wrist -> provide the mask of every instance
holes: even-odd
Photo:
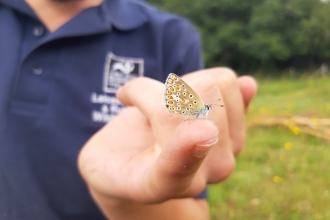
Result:
[[[127,200],[115,198],[96,191],[90,190],[91,194],[101,210],[108,219],[115,220],[126,220],[143,219],[147,220],[151,219],[164,220],[170,220],[174,219],[179,220],[183,220],[187,219],[194,220],[205,220],[209,219],[209,213],[208,204],[205,199],[196,199],[192,198],[176,199],[169,200],[161,203],[155,204],[147,204],[134,201]]]

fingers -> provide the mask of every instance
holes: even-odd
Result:
[[[222,100],[225,107],[223,112],[218,110],[222,108],[213,108],[212,111],[218,115],[212,116],[219,129],[219,143],[210,151],[211,157],[208,157],[203,166],[204,172],[207,173],[208,183],[217,183],[227,178],[232,172],[235,166],[235,156],[240,152],[244,145],[245,137],[244,114],[251,100],[256,92],[256,84],[252,77],[243,77],[237,78],[236,74],[231,70],[227,68],[215,68],[196,72],[195,74],[201,73],[211,76],[222,96]]]
[[[210,114],[219,131],[219,141],[211,151],[212,156],[207,157],[203,169],[206,177],[209,183],[219,182],[227,178],[232,171],[235,165],[235,160],[234,156],[240,152],[243,146],[245,137],[244,114],[251,100],[255,94],[257,87],[253,78],[247,76],[238,78],[234,72],[227,68],[216,68],[199,71],[182,77],[201,97],[206,104],[221,98],[225,108],[214,107]],[[183,118],[169,113],[165,107],[164,98],[164,84],[154,80],[146,78],[138,78],[127,83],[117,94],[118,99],[126,105],[134,105],[150,120],[156,140],[163,147],[163,151],[166,151],[168,139],[172,136],[175,129],[183,120]],[[181,157],[177,157],[176,160],[180,167],[185,160],[181,160]],[[194,132],[192,125],[186,129]],[[202,120],[195,120],[192,124],[196,121],[204,121]],[[190,137],[184,139],[192,139]],[[188,168],[185,172],[189,172]]]
[[[226,111],[228,127],[229,139],[231,140],[232,150],[236,156],[241,150],[243,146],[245,138],[244,112],[244,106],[242,97],[238,83],[236,74],[231,70],[227,68],[213,68],[209,73],[213,78],[218,86],[219,90],[220,90],[223,97],[223,100]]]
[[[239,86],[242,96],[244,104],[245,109],[245,113],[247,113],[249,105],[252,100],[252,98],[256,95],[257,89],[257,84],[254,78],[250,76],[242,76],[238,78],[238,82]]]
[[[185,117],[169,113],[165,105],[165,96],[164,98],[165,88],[163,83],[147,78],[139,78],[126,83],[117,93],[117,97],[124,105],[134,105],[149,119],[155,135],[161,146],[164,146],[168,139],[173,133],[176,127],[185,120]],[[210,102],[222,97],[212,78],[206,75],[198,74],[196,76],[186,78],[186,82],[196,90],[198,94],[201,94],[202,98],[205,102]],[[221,117],[220,120],[226,122],[226,119],[224,115],[219,114],[215,117]],[[214,110],[219,112],[219,109]],[[225,134],[225,131],[221,132]],[[211,114],[213,114],[213,110]]]
[[[191,185],[198,170],[203,160],[212,147],[218,140],[218,129],[210,120],[201,120],[197,119],[190,123],[186,122],[179,125],[172,136],[167,143],[153,167],[149,175],[151,177],[150,186],[146,189],[150,190],[149,194],[153,194],[157,193],[154,198],[162,198],[165,200],[169,198],[184,196],[188,196],[187,192]],[[204,181],[200,181],[198,185],[192,186],[193,190],[189,192],[191,196],[195,196],[205,188],[206,180],[204,177]]]

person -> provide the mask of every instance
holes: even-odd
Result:
[[[205,199],[196,199],[208,183],[221,182],[232,172],[236,155],[240,152],[244,141],[244,113],[256,91],[256,85],[253,79],[246,77],[237,78],[230,69],[218,68],[193,72],[202,68],[199,37],[189,23],[180,17],[158,11],[144,2],[128,0],[0,0],[0,175],[0,219],[94,219],[208,219],[207,203]],[[164,82],[170,71],[180,75],[191,73],[182,77],[201,95],[205,103],[221,98],[225,107],[213,108],[211,115],[214,122],[204,119],[197,119],[190,122],[167,112],[164,101]]]

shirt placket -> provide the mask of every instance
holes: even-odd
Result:
[[[46,28],[38,21],[28,17],[25,26],[23,36],[23,41],[21,51],[21,55],[20,64],[18,68],[16,78],[13,89],[13,94],[11,106],[11,110],[15,112],[24,112],[39,113],[45,110],[50,96],[53,82],[53,74],[56,62],[57,62],[56,50],[50,50],[51,46],[46,43],[42,43],[49,33]]]

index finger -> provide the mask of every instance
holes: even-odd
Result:
[[[165,106],[165,88],[164,84],[149,78],[137,78],[124,85],[117,94],[117,98],[125,105],[135,105],[150,121],[152,126],[156,126],[156,131],[160,131],[162,134],[155,134],[158,140],[166,140],[173,132],[176,127],[187,118],[183,117],[180,115],[171,114]],[[207,101],[218,99],[221,95],[213,79],[205,74],[188,74],[191,76],[186,78],[188,84],[194,85],[194,89],[201,95],[201,97]]]
[[[117,93],[117,97],[124,105],[133,106],[137,107],[145,117],[149,120],[152,127],[157,127],[154,129],[156,139],[160,141],[161,147],[165,143],[182,120],[178,117],[169,113],[165,106],[164,95],[164,84],[158,81],[148,78],[144,77],[140,77],[130,81],[123,86],[121,88]],[[161,130],[158,134],[160,124],[162,126]]]

